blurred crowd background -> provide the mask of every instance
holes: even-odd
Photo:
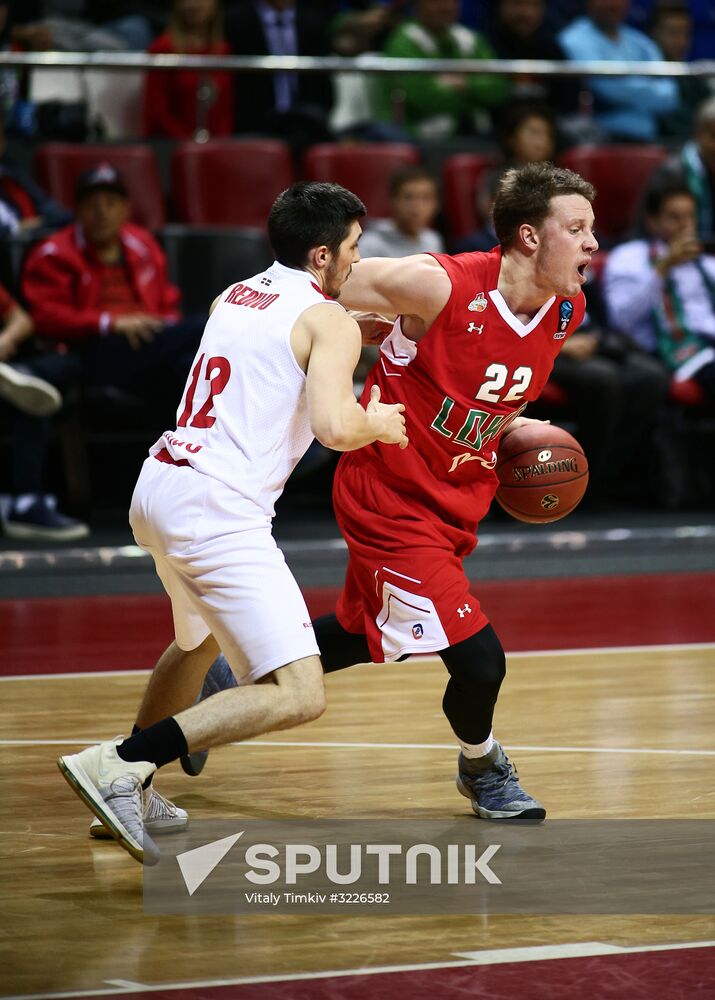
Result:
[[[0,61],[0,442],[5,458],[0,475],[2,528],[8,539],[73,540],[85,537],[100,514],[125,509],[146,447],[170,426],[212,299],[231,281],[258,272],[272,260],[264,224],[274,196],[296,179],[334,180],[354,190],[368,205],[362,256],[399,256],[420,252],[489,250],[495,243],[489,212],[503,170],[542,159],[576,169],[597,186],[596,229],[602,249],[588,274],[586,323],[565,345],[543,397],[529,412],[568,427],[582,441],[592,470],[586,505],[598,507],[712,508],[715,491],[715,79],[704,75],[641,76],[635,63],[715,59],[715,4],[710,0],[399,0],[243,0],[221,4],[221,0],[20,0],[0,5],[0,53],[36,52],[341,56],[351,61],[343,72],[240,72],[206,69],[19,68]],[[634,70],[626,76],[459,73],[460,60],[629,61]],[[303,459],[286,501],[327,508],[335,457],[316,445]],[[455,72],[373,74],[360,69],[373,56],[453,60]],[[356,376],[356,391],[372,358],[366,352]]]

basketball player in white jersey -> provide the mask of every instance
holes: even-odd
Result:
[[[362,347],[359,326],[336,300],[359,255],[358,244],[365,207],[355,195],[335,184],[299,183],[280,194],[271,211],[267,229],[277,261],[266,271],[229,287],[215,302],[177,413],[177,428],[163,434],[144,463],[131,503],[130,520],[137,543],[151,553],[172,605],[176,639],[161,657],[149,681],[132,736],[123,741],[106,742],[58,760],[63,776],[119,843],[138,861],[155,864],[160,854],[143,825],[143,790],[155,769],[190,752],[256,736],[316,719],[324,710],[323,674],[314,633],[303,597],[270,532],[275,503],[293,469],[314,438],[334,450],[349,451],[377,441],[407,447],[402,404],[383,405],[377,390],[365,410],[354,399],[352,375]],[[222,648],[241,685],[193,706],[207,669]]]

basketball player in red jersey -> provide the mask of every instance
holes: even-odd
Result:
[[[442,706],[461,746],[456,785],[484,819],[545,819],[545,808],[521,788],[513,765],[492,735],[492,716],[505,671],[504,651],[464,573],[462,562],[475,546],[477,525],[488,511],[498,484],[494,470],[499,437],[526,420],[520,414],[541,392],[564,340],[577,329],[584,315],[583,274],[598,245],[593,233],[593,187],[573,172],[543,163],[508,171],[500,183],[494,207],[494,226],[500,245],[489,253],[417,255],[400,259],[369,258],[356,265],[340,299],[347,307],[401,316],[385,340],[364,388],[364,400],[377,385],[385,402],[404,401],[411,448],[400,452],[377,443],[342,456],[335,476],[334,503],[337,520],[349,547],[350,563],[336,613],[313,622],[325,672],[361,662],[397,660],[413,653],[439,653],[450,675]]]

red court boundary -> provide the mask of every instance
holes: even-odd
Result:
[[[498,581],[475,583],[472,587],[498,632],[507,651],[715,642],[715,573],[680,573]],[[0,675],[74,672],[150,668],[173,636],[168,600],[160,594],[28,599],[0,601],[0,630],[4,649]],[[312,615],[320,615],[334,610],[337,588],[307,588],[305,592]]]
[[[123,991],[104,995],[112,1000],[249,1000],[364,1000],[462,1000],[603,1000],[710,1000],[715,994],[715,949],[702,947],[610,955],[497,964],[387,971],[366,975],[354,974],[274,982],[155,988],[142,992]]]

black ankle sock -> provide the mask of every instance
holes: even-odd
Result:
[[[145,791],[151,786],[153,778],[153,772],[142,784],[142,789]],[[134,736],[141,731],[137,724],[135,723],[132,728],[131,736]]]
[[[158,768],[188,753],[188,746],[181,728],[173,717],[169,717],[144,730],[135,732],[129,738],[117,746],[117,753],[121,759],[128,762],[151,761]]]

